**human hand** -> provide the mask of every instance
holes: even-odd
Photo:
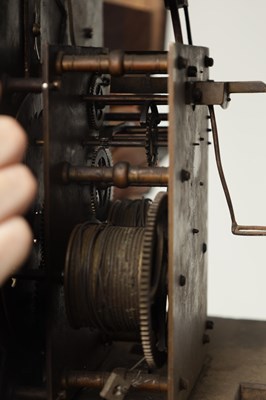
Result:
[[[20,163],[26,149],[27,141],[25,133],[19,124],[13,118],[6,116],[1,116],[0,119],[0,286],[10,276],[14,273],[19,266],[26,260],[32,245],[32,234],[28,224],[21,215],[25,212],[34,198],[36,193],[36,181],[28,168]]]

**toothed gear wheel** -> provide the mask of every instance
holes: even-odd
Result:
[[[91,209],[92,213],[96,216],[96,218],[102,221],[106,220],[107,216],[107,212],[112,195],[112,190],[111,186],[106,187],[102,187],[98,184],[91,184],[90,192],[91,200]],[[103,147],[98,147],[94,152],[92,156],[92,160],[91,165],[97,167],[112,167],[112,161],[111,152]]]
[[[88,103],[88,112],[89,124],[90,128],[98,130],[102,127],[104,118],[104,106],[96,102],[92,102]],[[92,96],[95,95],[102,95],[103,93],[103,81],[102,77],[94,74],[89,84],[89,87],[88,94]]]
[[[158,144],[157,146],[158,138],[158,125],[160,122],[160,118],[159,114],[158,109],[155,103],[151,102],[145,103],[141,112],[140,125],[146,128],[145,147],[147,162],[149,166],[156,166],[158,159]]]
[[[157,124],[152,120],[151,120],[146,130],[145,147],[146,154],[148,166],[155,166],[157,165],[158,157],[158,148],[157,144],[158,138],[158,131]]]
[[[167,289],[167,285],[166,281],[167,277],[167,193],[160,192],[156,197],[154,201],[149,208],[143,242],[142,264],[140,274],[139,302],[140,314],[140,331],[143,350],[146,361],[151,369],[162,366],[166,362],[167,334],[167,314],[166,309]]]

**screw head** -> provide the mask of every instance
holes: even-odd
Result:
[[[179,285],[182,287],[186,285],[186,277],[185,276],[181,274],[179,277]]]
[[[207,251],[207,245],[208,244],[204,243],[202,245],[202,251],[204,255]]]
[[[210,330],[214,329],[214,322],[211,320],[207,320],[206,323],[206,329]]]
[[[214,59],[208,56],[205,56],[204,61],[205,68],[206,67],[212,67],[214,64]]]
[[[191,176],[190,172],[186,170],[182,169],[180,174],[180,178],[182,182],[189,181]]]
[[[188,66],[187,71],[187,76],[190,77],[197,77],[197,67],[195,66]]]
[[[176,65],[179,70],[185,69],[187,66],[188,60],[181,56],[178,56],[177,61],[177,65]]]
[[[85,39],[91,39],[93,36],[93,29],[90,27],[86,27],[88,28],[84,28],[83,31],[83,35]]]

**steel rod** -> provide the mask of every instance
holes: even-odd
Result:
[[[121,128],[117,134],[121,134],[121,135],[125,134],[129,134],[129,135],[133,134],[134,135],[141,134],[146,132],[146,128],[141,126],[136,125],[134,126],[125,125],[125,126]],[[157,127],[159,136],[160,135],[167,135],[168,131],[168,127],[158,126],[160,127]],[[107,126],[107,128],[110,128],[110,126]]]
[[[145,94],[152,93],[168,93],[168,88],[167,86],[168,80],[167,76],[161,77],[155,77],[148,75],[128,75],[124,77],[112,77],[111,82],[111,92],[120,93],[147,93]]]
[[[190,22],[188,7],[189,6],[184,6],[184,11],[186,26],[187,31],[188,43],[189,45],[193,45],[191,29]]]
[[[119,50],[109,51],[109,54],[102,54],[98,55],[94,54],[82,55],[68,55],[59,53],[57,58],[56,65],[57,72],[61,73],[68,71],[91,72],[96,72],[107,73],[116,76],[120,76],[126,74],[146,74],[151,73],[156,74],[167,72],[167,52],[128,53]]]
[[[69,388],[89,388],[102,389],[111,373],[105,372],[92,372],[76,371],[72,371],[65,374],[61,381],[62,387],[66,389]],[[126,372],[125,378],[131,382],[133,388],[144,391],[167,392],[167,378],[159,375],[143,373],[142,371]]]
[[[97,95],[83,96],[83,100],[90,102],[99,102],[105,105],[134,105],[143,104],[147,102],[153,102],[158,105],[166,105],[168,102],[168,96],[166,95],[121,95],[111,94],[109,95]]]
[[[106,121],[140,121],[140,114],[138,113],[106,113],[104,117]],[[168,114],[166,113],[160,113],[160,119],[163,121],[167,121],[168,119]]]
[[[37,93],[42,91],[42,83],[43,85],[42,79],[36,78],[8,78],[4,81],[5,89],[9,92],[19,92],[24,91],[29,92],[33,92]]]
[[[143,139],[138,141],[126,140],[119,140],[121,139],[116,140],[112,139],[114,140],[110,140],[104,141],[104,144],[109,146],[110,147],[137,147],[144,148],[145,144],[145,139]],[[99,141],[93,140],[89,141],[86,141],[85,145],[92,146],[99,146]],[[157,141],[159,142],[155,143],[157,146],[162,147],[167,147],[167,141]]]
[[[174,32],[175,40],[176,42],[183,43],[183,39],[181,25],[180,19],[179,12],[178,8],[180,7],[176,1],[177,0],[168,0],[168,2],[170,10],[172,22]]]

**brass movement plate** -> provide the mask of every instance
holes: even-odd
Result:
[[[208,70],[204,66],[204,58],[208,53],[208,49],[201,47],[194,47],[178,44],[171,46],[168,59],[169,71],[169,140],[169,224],[169,293],[168,380],[168,400],[174,400],[187,399],[200,372],[203,363],[206,345],[202,343],[207,340],[205,336],[207,301],[207,191],[208,183],[207,179],[208,159],[208,111],[206,106],[194,106],[185,104],[185,82],[208,80]],[[187,75],[196,75],[191,78]]]

